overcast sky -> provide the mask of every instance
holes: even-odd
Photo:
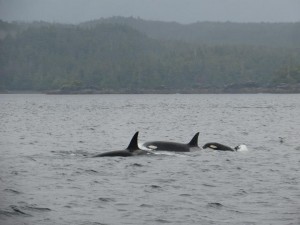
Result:
[[[0,0],[0,19],[7,21],[43,21],[67,23],[77,23],[95,19],[111,17],[112,16],[129,16],[138,17],[145,19],[167,21],[174,21],[182,23],[191,23],[199,21],[221,21],[244,22],[300,22],[300,0]]]

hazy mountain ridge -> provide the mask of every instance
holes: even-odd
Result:
[[[283,83],[300,83],[300,48],[278,46],[274,47],[258,45],[240,44],[214,44],[210,42],[202,44],[193,42],[179,41],[175,38],[168,40],[155,38],[127,24],[114,22],[103,22],[96,21],[78,25],[57,24],[40,22],[27,24],[14,24],[4,23],[5,26],[0,25],[0,30],[10,30],[0,41],[0,90],[46,90],[53,89],[76,90],[84,88],[91,88],[101,90],[132,92],[139,90],[190,90],[196,90],[227,87],[233,88],[247,86],[263,87]],[[143,24],[143,20],[128,18],[123,17],[124,21],[131,20]],[[163,28],[168,23],[154,22]],[[181,25],[175,23],[173,27],[192,26],[194,25]]]
[[[238,44],[245,45],[257,45],[275,47],[300,47],[300,22],[296,23],[244,23],[222,22],[198,22],[190,24],[182,24],[174,22],[151,21],[130,17],[126,18],[122,17],[111,17],[113,18],[101,19],[87,22],[80,24],[83,26],[93,26],[100,23],[114,23],[128,25],[146,34],[150,37],[158,39],[171,40],[178,40],[196,44],[227,45],[234,45]]]

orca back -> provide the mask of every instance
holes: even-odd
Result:
[[[173,142],[161,141],[154,141],[150,142],[147,142],[142,145],[149,149],[157,151],[165,151],[182,152],[189,152],[189,146],[188,146],[185,144]]]
[[[120,156],[121,157],[125,157],[132,156],[132,153],[126,150],[121,150],[117,151],[114,151],[106,152],[93,156],[94,157],[116,157]]]
[[[214,150],[227,151],[237,151],[228,146],[215,142],[209,142],[211,143],[206,143],[203,147],[203,149],[209,148]]]
[[[96,157],[110,157],[119,156],[124,157],[133,156],[135,151],[140,150],[138,146],[138,133],[140,132],[136,132],[132,138],[128,146],[125,150],[121,150],[106,152],[93,156]],[[138,154],[143,154],[141,153],[140,153]],[[135,155],[137,155],[136,153]]]

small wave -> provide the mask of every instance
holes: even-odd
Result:
[[[148,204],[141,204],[140,207],[149,208],[153,208],[155,206]]]
[[[115,202],[115,199],[113,198],[112,198],[101,197],[97,199],[100,200],[102,202]]]
[[[154,192],[158,192],[156,191],[160,192],[162,189],[162,187],[158,185],[146,185],[145,193],[146,192],[153,193]]]
[[[189,194],[180,194],[179,196],[185,197],[189,197],[193,195]]]
[[[85,170],[85,172],[90,173],[98,173],[98,171],[91,169],[87,169],[89,170]]]
[[[125,166],[128,167],[143,167],[143,165],[139,163],[132,163],[132,164]]]
[[[158,185],[157,185],[150,185],[149,187],[156,189],[158,189],[162,187]]]
[[[4,211],[6,210],[0,210],[0,219],[2,215],[7,216],[15,215],[14,214],[14,212]]]
[[[26,206],[26,209],[32,211],[40,212],[53,211],[49,208],[40,207],[34,206]]]
[[[9,192],[15,194],[20,194],[22,193],[13,189],[4,189],[5,192]]]
[[[61,150],[63,151],[51,151],[51,153],[53,153],[57,155],[64,156],[68,155],[69,157],[69,155],[74,156],[89,156],[89,153],[84,151],[79,150],[75,151]]]
[[[15,213],[15,215],[32,216],[32,215],[29,214],[24,212],[16,206],[14,205],[9,206],[11,207],[11,208]]]
[[[167,220],[161,219],[156,219],[155,222],[160,223],[170,223],[172,222]]]
[[[6,211],[0,210],[0,214],[8,216],[23,216],[30,217],[33,216],[29,213],[27,212],[46,212],[53,211],[49,208],[45,207],[40,207],[34,204],[28,204],[24,202],[20,202],[21,205],[19,206],[14,205],[10,205],[10,208],[14,211]]]
[[[97,222],[84,221],[84,222],[80,224],[91,225],[109,225],[109,224]]]
[[[248,192],[244,191],[246,190],[241,189],[236,193],[232,195],[235,196],[240,196],[248,194]]]
[[[32,215],[25,213],[22,211],[16,208],[14,209],[13,210],[13,211],[0,210],[0,219],[1,217],[1,216],[5,216],[9,217],[14,216],[24,216],[28,217],[32,216]]]
[[[206,183],[202,184],[203,186],[210,187],[217,187],[217,186],[209,184],[204,184]]]
[[[207,205],[208,207],[219,208],[223,207],[224,205],[220,203],[216,202],[214,203],[208,203]]]
[[[37,160],[30,156],[25,156],[24,158],[28,159],[32,161],[37,161]]]

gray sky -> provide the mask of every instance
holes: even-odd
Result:
[[[191,23],[199,21],[221,21],[244,22],[300,22],[300,0],[0,0],[0,19],[7,21],[43,21],[69,23],[77,23],[95,19],[103,18],[114,16],[129,16],[138,17],[145,19],[167,21],[174,21],[182,23]]]

